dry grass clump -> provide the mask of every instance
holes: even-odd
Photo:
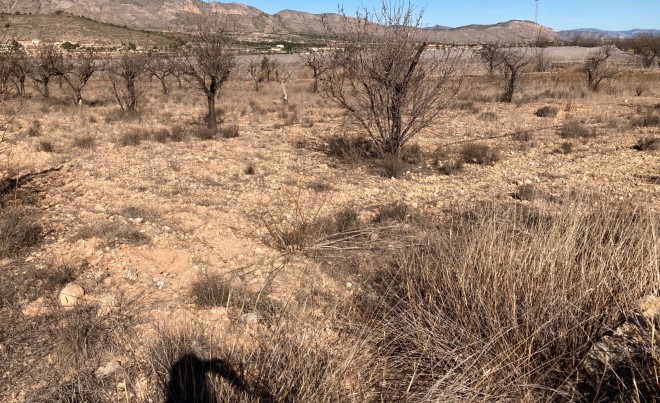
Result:
[[[559,111],[558,107],[552,106],[546,106],[539,108],[534,114],[538,117],[556,117]]]
[[[53,143],[49,140],[41,139],[37,145],[37,150],[39,151],[46,152],[50,153],[55,151],[55,147]]]
[[[255,337],[255,347],[250,348],[231,344],[222,340],[213,340],[201,329],[190,326],[177,331],[167,330],[160,331],[160,339],[150,350],[148,361],[151,365],[157,388],[152,394],[155,401],[198,402],[220,401],[225,402],[359,402],[370,401],[369,380],[363,375],[367,371],[362,351],[363,346],[352,346],[349,353],[328,348],[333,341],[295,323],[287,321],[276,328]]]
[[[464,162],[482,165],[492,165],[500,159],[499,151],[483,143],[466,143],[461,150],[461,155]]]
[[[119,145],[124,147],[129,146],[135,146],[139,145],[143,141],[149,140],[149,132],[144,129],[132,129],[122,134],[118,141]]]
[[[381,375],[382,401],[525,401],[576,400],[583,401],[626,400],[634,396],[634,382],[646,382],[645,390],[660,390],[657,380],[648,372],[645,378],[631,379],[627,368],[609,368],[616,376],[579,380],[597,386],[591,391],[578,390],[575,378],[583,360],[595,344],[634,312],[641,297],[654,293],[660,284],[657,229],[659,219],[649,213],[620,206],[603,206],[589,211],[587,203],[572,203],[560,212],[551,214],[518,205],[479,205],[456,214],[438,229],[416,237],[416,242],[396,253],[392,265],[375,270],[365,293],[358,294],[355,304],[361,324],[370,331],[369,339],[378,349],[375,372]],[[656,360],[652,366],[656,372],[660,367]],[[636,363],[626,361],[628,368]]]
[[[115,222],[97,221],[85,225],[73,236],[72,240],[97,238],[110,245],[122,244],[143,245],[150,243],[150,238],[133,225],[117,221]]]
[[[595,129],[590,129],[585,125],[579,121],[574,119],[569,119],[561,127],[558,132],[559,136],[566,139],[577,139],[575,138],[587,139],[592,138],[597,136],[597,133]]]
[[[348,163],[360,163],[367,159],[373,159],[379,156],[379,154],[373,143],[369,140],[364,138],[351,138],[343,136],[333,136],[326,139],[327,144],[324,152],[329,156],[337,158]]]
[[[42,129],[41,122],[37,120],[34,120],[31,125],[26,131],[27,136],[32,137],[37,137],[41,136],[42,132]]]
[[[239,136],[239,126],[236,124],[230,124],[232,125],[227,125],[220,128],[220,134],[222,138],[234,138]]]
[[[200,127],[195,128],[194,133],[193,131],[194,136],[202,140],[211,140],[216,138],[217,132],[214,130],[204,126],[200,126]]]
[[[24,249],[36,245],[42,238],[43,229],[38,220],[37,216],[24,208],[17,207],[15,208],[0,208],[0,258],[11,257],[20,253]]]
[[[636,127],[660,127],[660,104],[655,104],[657,105],[653,105],[642,107],[643,106],[638,107],[636,116],[633,116],[631,120],[632,125]]]
[[[84,135],[74,138],[74,146],[82,149],[86,149],[90,150],[94,148],[96,143],[96,139],[91,135]]]

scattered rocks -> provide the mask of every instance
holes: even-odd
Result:
[[[85,293],[84,289],[79,285],[75,283],[69,283],[60,291],[58,299],[60,305],[64,307],[71,307],[76,305],[80,303]]]

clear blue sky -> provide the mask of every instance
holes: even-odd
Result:
[[[596,28],[610,30],[625,30],[637,28],[660,29],[660,0],[540,0],[539,23],[557,30],[580,28]],[[534,20],[535,10],[535,0],[419,0],[412,3],[425,9],[424,25],[442,25],[454,27],[471,24],[489,24],[515,19]],[[273,14],[284,9],[289,9],[314,13],[337,12],[340,2],[348,15],[353,15],[361,4],[371,8],[381,4],[380,0],[345,0],[341,1],[323,0],[234,0],[258,8],[267,13]]]

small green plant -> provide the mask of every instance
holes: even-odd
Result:
[[[483,143],[466,143],[461,150],[461,155],[464,162],[469,163],[483,165],[492,165],[500,159],[499,151]]]
[[[534,113],[538,117],[556,117],[558,113],[559,109],[557,107],[553,106],[545,106],[540,108]]]

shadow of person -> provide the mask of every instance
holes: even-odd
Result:
[[[180,357],[178,361],[173,364],[170,370],[170,380],[167,387],[165,403],[214,403],[218,402],[207,381],[209,373],[221,376],[233,387],[241,391],[246,391],[246,387],[238,374],[225,361],[217,359],[209,360],[203,360],[199,358],[194,354],[189,353]]]

